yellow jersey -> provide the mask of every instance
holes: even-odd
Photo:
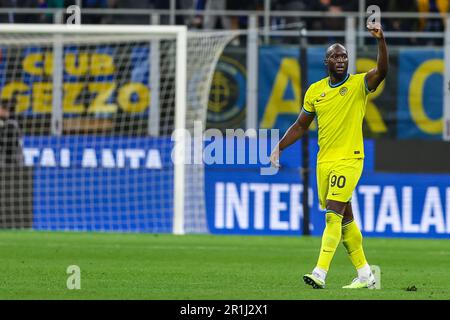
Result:
[[[318,129],[318,138],[319,150],[317,162],[333,161],[343,159],[364,158],[364,152],[362,128],[369,91],[365,78],[366,73],[352,75],[348,74],[344,80],[334,85],[329,82],[329,77],[323,79],[312,84],[308,89],[305,95],[303,106],[304,112],[317,115]]]

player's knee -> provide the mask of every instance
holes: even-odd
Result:
[[[342,218],[335,214],[336,213],[331,212],[329,213],[327,213],[326,216],[325,220],[327,225],[336,224],[342,225]]]
[[[353,218],[350,219],[345,216],[344,217],[342,221],[342,226],[345,227],[343,226],[347,225],[353,221]]]

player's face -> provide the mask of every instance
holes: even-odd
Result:
[[[338,47],[333,48],[328,57],[326,60],[326,63],[328,67],[328,70],[330,74],[334,74],[340,76],[344,76],[347,74],[348,66],[348,57],[346,49],[338,46]]]
[[[9,110],[5,108],[1,107],[0,108],[0,118],[5,118],[3,119],[9,118],[10,114]]]

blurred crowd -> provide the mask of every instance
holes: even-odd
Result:
[[[250,10],[255,11],[264,10],[264,0],[176,0],[176,9],[181,10],[192,10],[198,13],[193,15],[177,15],[175,23],[188,25],[192,28],[215,29],[243,29],[247,27],[247,19],[245,15],[226,16],[201,14],[214,10],[232,10],[241,11]],[[373,5],[378,5],[382,12],[431,12],[440,14],[442,18],[397,18],[383,19],[383,26],[386,31],[443,31],[445,24],[445,16],[449,11],[450,0],[366,0],[366,6]],[[0,7],[7,8],[65,8],[73,4],[81,3],[82,8],[154,9],[169,9],[170,4],[169,0],[21,0],[0,0]],[[285,11],[358,12],[359,0],[271,0],[271,10]],[[288,18],[273,18],[272,24],[287,24],[299,22],[304,22],[309,30],[345,30],[345,19],[333,18],[308,18],[290,17]],[[83,23],[112,23],[135,24],[149,24],[150,18],[146,15],[98,15],[83,15]],[[0,22],[21,23],[53,23],[53,18],[51,14],[8,14],[2,13],[0,17]],[[434,40],[425,41],[407,39],[405,45],[417,41],[417,44],[436,44]],[[160,24],[169,24],[169,16],[161,16]],[[400,39],[398,44],[403,44]]]

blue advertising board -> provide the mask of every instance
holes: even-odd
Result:
[[[293,235],[302,235],[302,195],[303,189],[299,170],[286,169],[280,171],[275,177],[262,176],[255,170],[240,171],[235,174],[229,171],[217,170],[207,170],[207,201],[208,225],[212,233],[223,234]],[[351,201],[355,219],[365,236],[394,237],[417,237],[450,238],[450,175],[418,175],[369,173],[363,175]],[[324,228],[324,212],[318,209],[316,184],[311,180],[312,186],[309,196],[311,212],[311,230],[313,235],[321,235]]]
[[[299,62],[301,58],[298,48],[294,47],[270,46],[263,46],[259,50],[258,114],[259,123],[261,128],[276,128],[280,129],[282,133],[294,122],[300,111],[304,92],[301,92],[301,85],[300,66]],[[311,48],[307,50],[308,72],[308,77],[307,81],[308,85],[313,83],[327,76],[323,62],[323,58],[325,53],[325,48]]]
[[[442,119],[443,113],[443,78],[444,68],[443,51],[427,49],[423,50],[410,50],[402,50],[399,55],[398,99],[397,115],[398,129],[398,137],[403,139],[408,138],[433,139],[442,139],[442,133],[443,123]]]
[[[172,232],[173,208],[173,167],[171,159],[172,141],[168,138],[144,138],[81,136],[53,137],[41,136],[43,137],[25,137],[24,142],[25,165],[34,167],[33,228],[39,230],[71,230],[149,232]]]
[[[281,235],[301,235],[303,214],[302,201],[303,187],[300,174],[301,148],[299,142],[284,151],[280,163],[282,167],[276,175],[262,175],[258,167],[245,165],[207,166],[205,175],[208,227],[213,234]],[[413,237],[450,238],[450,174],[393,174],[381,173],[373,171],[374,155],[373,141],[366,140],[364,172],[352,198],[352,205],[355,218],[365,236],[388,237]],[[316,141],[312,140],[310,147],[311,160],[310,190],[309,198],[311,231],[313,235],[321,235],[324,228],[324,212],[319,210],[315,169]]]
[[[64,46],[63,87],[62,111],[65,117],[78,117],[85,114],[94,117],[108,118],[118,114],[124,114],[143,119],[148,114],[151,91],[149,87],[149,59],[151,47],[145,43],[127,47],[104,45],[95,45],[88,50],[73,46]],[[390,51],[390,69],[387,77],[374,94],[369,95],[365,121],[366,137],[385,137],[407,139],[416,138],[442,140],[443,93],[443,76],[444,68],[443,51],[439,49],[414,49],[408,48]],[[258,72],[258,122],[260,128],[278,128],[283,133],[296,118],[301,108],[304,92],[301,91],[300,66],[301,57],[297,46],[268,45],[259,47]],[[16,113],[21,116],[35,118],[52,113],[52,90],[53,54],[44,47],[29,46],[9,51],[0,46],[0,94],[3,99],[17,98]],[[245,52],[237,52],[227,49],[218,62],[213,79],[208,104],[208,126],[222,129],[241,127],[245,121],[247,75],[245,67]],[[326,47],[310,47],[307,51],[308,85],[327,76],[323,61]],[[356,68],[358,73],[368,71],[376,65],[376,52],[357,51]],[[317,127],[313,122],[311,129],[312,136],[316,135]],[[125,60],[127,68],[122,67]]]
[[[392,138],[409,139],[417,138],[438,140],[442,139],[443,93],[443,76],[444,68],[443,51],[439,49],[408,49],[400,50],[390,54],[390,70],[386,79],[379,87],[376,92],[369,95],[365,119],[366,132],[374,137],[387,136]],[[277,128],[284,132],[295,120],[301,108],[303,93],[300,88],[300,64],[299,48],[295,47],[273,46],[262,46],[259,51],[258,114],[260,128]],[[327,76],[323,61],[325,54],[325,48],[308,48],[307,53],[308,78],[306,83],[309,85]],[[363,73],[376,66],[376,57],[366,52],[358,52],[356,63],[357,73]],[[316,127],[313,123],[311,133],[316,134]]]
[[[139,138],[86,136],[50,137],[25,137],[24,152],[26,165],[34,167],[33,228],[39,230],[66,230],[152,232],[159,233],[172,232],[173,216],[173,167],[171,159],[172,143],[169,138]],[[227,155],[230,149],[226,149],[221,156],[222,161],[205,165],[205,196],[207,221],[210,233],[216,234],[281,235],[301,235],[303,214],[302,201],[303,186],[300,176],[301,148],[298,142],[283,152],[280,171],[273,175],[263,175],[261,169],[268,166],[267,158],[269,150],[258,151],[258,158],[251,158],[248,144],[242,149],[235,143],[231,157]],[[450,238],[450,174],[405,174],[379,173],[374,170],[374,145],[372,140],[365,140],[366,158],[364,172],[352,198],[353,213],[365,236],[392,237]],[[317,141],[313,138],[310,142],[310,160],[312,167],[310,178],[309,203],[311,210],[311,230],[313,235],[320,235],[324,227],[323,211],[318,207],[315,168]],[[244,161],[238,162],[237,150],[246,150]],[[208,142],[204,151],[209,147],[214,142]],[[270,148],[270,143],[266,141],[265,146]]]
[[[110,117],[118,112],[123,112],[136,116],[141,116],[148,113],[150,91],[149,86],[149,63],[150,45],[137,44],[132,46],[94,45],[87,50],[76,46],[64,46],[63,53],[63,89],[62,110],[65,116],[73,117],[85,114],[101,117]],[[29,46],[8,50],[4,47],[0,47],[0,78],[1,98],[10,99],[13,95],[17,97],[16,113],[25,116],[34,116],[52,113],[52,95],[53,53],[44,46]],[[126,69],[122,64],[126,61]]]

